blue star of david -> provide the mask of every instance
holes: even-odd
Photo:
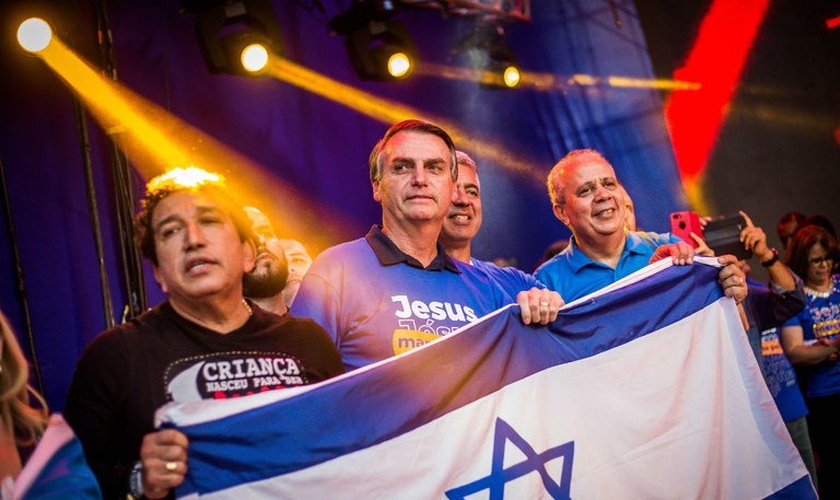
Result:
[[[489,490],[491,500],[503,500],[505,484],[520,477],[535,471],[539,474],[548,494],[555,500],[570,500],[571,475],[574,453],[574,440],[537,454],[531,445],[524,440],[509,424],[500,418],[497,418],[494,439],[494,444],[491,474],[466,485],[447,490],[446,495],[449,500],[465,500],[468,496],[484,490]],[[505,448],[508,440],[526,455],[526,460],[504,469]],[[549,461],[563,456],[563,464],[560,482],[555,483],[548,474],[545,465]]]

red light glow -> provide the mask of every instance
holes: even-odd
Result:
[[[671,94],[665,112],[678,165],[684,184],[694,184],[701,176],[716,141],[719,129],[726,114],[730,100],[737,85],[757,32],[767,10],[769,0],[714,0],[700,27],[696,41],[683,67],[674,72],[674,79],[701,83],[700,89],[692,92],[676,91]]]

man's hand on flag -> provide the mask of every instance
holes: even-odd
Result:
[[[145,497],[151,500],[157,500],[166,497],[170,490],[180,485],[184,480],[187,470],[187,457],[188,439],[184,434],[173,429],[166,429],[145,435],[141,448],[142,473],[142,482]]]

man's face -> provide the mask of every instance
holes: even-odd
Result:
[[[459,176],[453,192],[452,200],[442,228],[441,239],[445,242],[469,242],[476,236],[482,223],[482,208],[480,194],[480,186],[476,170],[474,167],[461,163],[459,167]]]
[[[241,296],[242,276],[254,266],[254,250],[250,241],[240,241],[236,228],[228,212],[216,201],[200,191],[178,191],[162,199],[155,208],[151,220],[158,263],[153,268],[155,276],[162,289],[175,303],[194,303],[215,295],[228,295]]]
[[[554,214],[572,230],[577,240],[596,240],[600,237],[612,235],[624,229],[625,215],[624,197],[620,193],[615,174],[611,166],[600,158],[584,156],[566,168],[555,182],[561,182],[565,187],[564,199],[565,203],[563,209],[555,205]]]
[[[442,222],[451,202],[453,183],[450,172],[451,162],[450,153],[444,141],[435,135],[413,131],[402,131],[393,136],[388,142],[383,150],[383,172],[380,180],[373,183],[374,199],[383,206],[383,218],[387,224],[410,224],[437,220]]]
[[[249,207],[245,210],[252,223],[252,228],[256,236],[256,263],[253,270],[245,275],[243,283],[244,287],[243,292],[246,297],[257,299],[272,297],[280,293],[286,283],[289,271],[285,255],[268,218],[259,210]]]
[[[303,245],[299,241],[290,239],[278,240],[278,250],[285,252],[285,258],[288,263],[288,278],[285,286],[283,292],[287,305],[291,305],[296,295],[302,279],[311,266],[313,260]]]

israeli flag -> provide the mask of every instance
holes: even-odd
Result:
[[[810,479],[773,402],[751,352],[733,300],[722,296],[713,260],[698,259],[693,266],[674,266],[663,260],[611,286],[566,306],[550,327],[523,326],[516,305],[504,308],[457,332],[421,348],[316,385],[229,400],[171,404],[158,411],[159,425],[176,427],[189,437],[189,474],[177,492],[178,498],[235,499],[579,499],[761,499],[816,498]]]

